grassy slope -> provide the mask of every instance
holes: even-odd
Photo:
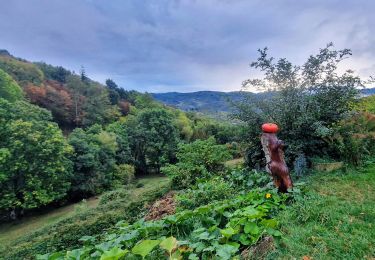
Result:
[[[1,251],[9,247],[13,247],[21,245],[27,243],[38,243],[42,242],[46,239],[56,239],[53,237],[48,237],[48,231],[54,230],[54,232],[58,232],[61,228],[71,221],[73,226],[77,224],[76,222],[84,212],[80,211],[76,212],[75,205],[70,205],[65,207],[57,209],[45,214],[28,218],[16,224],[5,224],[0,227],[0,260],[1,258]],[[114,220],[119,212],[126,211],[126,208],[132,203],[136,203],[142,200],[142,197],[149,193],[159,189],[161,190],[168,185],[169,181],[167,177],[147,177],[138,180],[138,184],[142,182],[143,186],[139,188],[135,188],[130,191],[130,197],[126,199],[126,204],[117,203],[112,206],[109,203],[108,208],[99,209],[96,215],[93,211],[94,211],[98,201],[97,199],[93,201],[88,200],[87,212],[93,212],[82,216],[82,224],[89,225],[92,223],[97,223],[97,219],[105,216],[102,214],[111,215],[113,213]],[[30,236],[37,239],[31,240]],[[123,209],[118,208],[120,205]],[[103,209],[106,213],[102,213]],[[104,227],[109,228],[105,224]]]
[[[6,245],[21,237],[25,234],[27,234],[41,228],[51,225],[60,221],[74,214],[76,206],[80,205],[82,203],[78,203],[72,204],[61,207],[40,215],[36,215],[24,218],[18,222],[12,223],[8,223],[0,225],[0,245]],[[98,198],[94,197],[87,200],[87,204],[88,208],[95,208],[99,200]]]
[[[375,255],[375,165],[373,164],[357,172],[351,172],[346,174],[320,173],[309,178],[308,184],[311,185],[307,197],[299,200],[281,213],[280,217],[284,238],[278,243],[277,250],[268,255],[268,259],[302,259],[303,255],[315,259],[374,259]]]

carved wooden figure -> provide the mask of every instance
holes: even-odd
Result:
[[[287,190],[293,187],[293,184],[290,176],[289,171],[284,159],[284,151],[283,153],[284,143],[277,138],[276,134],[278,130],[278,126],[275,124],[268,123],[262,125],[262,129],[263,133],[261,137],[261,141],[267,164],[266,167],[267,172],[272,176],[274,184],[279,190],[281,192],[287,192]]]

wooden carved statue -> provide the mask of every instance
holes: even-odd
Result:
[[[262,129],[263,133],[261,137],[261,141],[267,164],[266,167],[267,172],[272,176],[274,184],[280,192],[287,192],[287,190],[293,187],[293,184],[290,176],[289,171],[284,159],[284,151],[283,153],[284,143],[277,138],[276,134],[278,130],[278,126],[275,124],[267,123],[262,125]]]

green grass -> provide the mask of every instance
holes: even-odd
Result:
[[[374,259],[375,255],[375,165],[371,164],[361,170],[344,173],[321,173],[308,177],[308,193],[282,212],[279,217],[284,235],[278,243],[276,250],[268,255],[268,259],[302,259],[303,255],[315,259]]]
[[[71,204],[60,208],[54,209],[46,213],[38,215],[27,217],[16,222],[3,224],[0,227],[0,244],[5,246],[15,240],[21,237],[25,234],[32,232],[40,228],[54,224],[61,220],[73,215],[75,212],[75,207],[81,204],[81,202]],[[87,200],[87,208],[95,208],[99,200],[96,196]]]
[[[122,219],[137,219],[139,215],[143,210],[142,205],[150,199],[152,200],[169,185],[169,181],[167,177],[151,176],[136,180],[138,183],[142,183],[142,187],[138,188],[134,187],[129,190],[129,196],[118,201],[112,201],[104,205],[97,205],[100,198],[90,199],[83,205],[80,203],[69,205],[49,212],[45,214],[39,215],[24,219],[19,222],[13,224],[9,223],[5,224],[0,227],[0,260],[2,254],[7,253],[5,259],[29,259],[31,255],[38,253],[44,253],[58,249],[62,246],[69,248],[79,245],[78,239],[84,235],[94,235],[104,231],[112,226],[118,221]],[[13,252],[6,252],[7,247],[13,248]]]

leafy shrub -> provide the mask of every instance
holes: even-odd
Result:
[[[184,191],[177,196],[178,207],[181,209],[193,209],[200,206],[218,201],[227,199],[236,195],[235,190],[229,183],[224,181],[221,177],[215,177],[206,181],[200,182],[190,189]]]
[[[162,168],[162,172],[171,178],[172,184],[177,188],[184,188],[195,183],[197,179],[207,177],[208,173],[217,173],[223,170],[225,161],[231,158],[230,154],[225,145],[220,145],[216,144],[215,139],[212,137],[206,140],[198,140],[188,144],[179,144],[177,155],[178,163],[174,165],[169,165]]]
[[[166,165],[168,166],[162,168],[162,172],[168,176],[171,180],[173,187],[177,189],[180,189],[188,187],[195,183],[197,179],[201,178],[208,177],[209,174],[206,168],[202,165],[192,165],[192,164],[179,162],[175,165]]]
[[[127,164],[120,164],[115,167],[114,178],[112,185],[115,187],[120,187],[124,185],[130,184],[134,179],[135,175],[134,177],[135,171],[134,166]]]
[[[332,156],[345,161],[354,165],[358,165],[365,160],[365,158],[372,155],[375,151],[375,115],[364,112],[353,114],[350,118],[341,121],[335,125],[331,134],[324,136],[324,140],[328,143],[331,149]]]
[[[128,190],[122,188],[115,190],[106,192],[100,196],[99,206],[100,205],[102,205],[115,201],[123,200],[127,198],[129,194]]]
[[[272,186],[272,181],[268,173],[254,170],[247,168],[238,167],[234,169],[228,169],[224,177],[227,182],[230,183],[230,186],[239,193],[245,193],[255,188],[263,188]]]

